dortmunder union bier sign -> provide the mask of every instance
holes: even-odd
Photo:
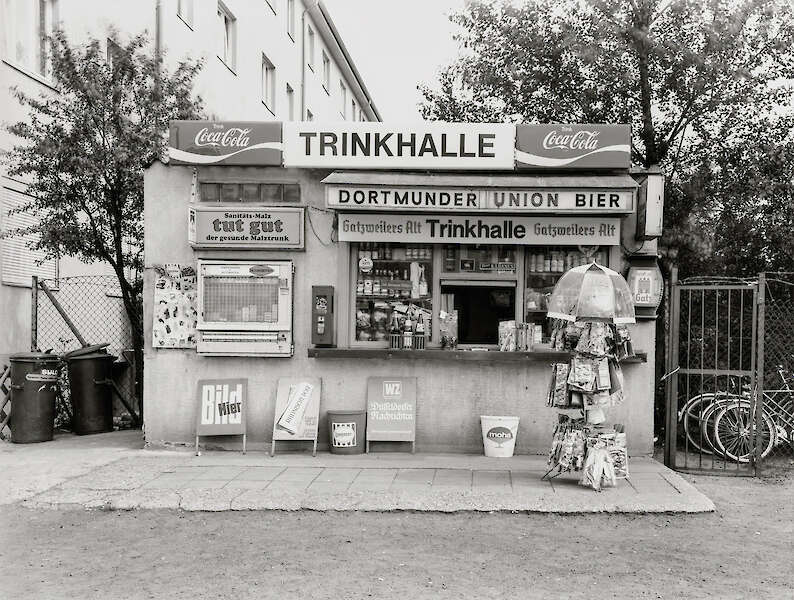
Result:
[[[406,124],[371,122],[252,122],[172,121],[170,129],[169,159],[175,164],[214,165],[254,165],[315,168],[456,170],[519,170],[628,169],[630,162],[630,129],[628,125],[569,124],[549,125],[518,125],[502,123],[457,123],[427,122]]]

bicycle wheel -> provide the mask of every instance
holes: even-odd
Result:
[[[752,412],[750,404],[746,402],[729,404],[723,407],[716,416],[714,422],[714,438],[719,452],[729,459],[741,463],[747,463],[754,454]],[[775,445],[777,432],[774,423],[767,413],[762,413],[760,429],[755,432],[756,438],[756,443],[760,445],[762,458],[768,455]]]
[[[688,443],[688,447],[697,452],[704,454],[712,454],[719,451],[713,438],[714,420],[719,409],[723,407],[726,402],[739,400],[739,397],[722,394],[708,393],[692,397],[688,400],[681,412],[679,419],[682,423],[684,433]]]

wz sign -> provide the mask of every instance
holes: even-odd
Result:
[[[247,400],[247,379],[219,379],[215,380],[199,380],[198,385],[198,396],[199,410],[197,419],[196,436],[219,435],[237,435],[245,433],[245,416]]]
[[[396,378],[392,377],[369,377],[367,387],[367,430],[366,435],[368,441],[415,441],[416,415],[416,399],[417,377]]]

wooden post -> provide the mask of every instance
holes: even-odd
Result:
[[[39,281],[38,276],[32,276],[31,299],[31,351],[37,351],[38,349],[37,333],[38,327],[38,297]]]

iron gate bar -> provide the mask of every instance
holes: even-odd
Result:
[[[756,379],[755,385],[750,388],[755,395],[754,412],[753,416],[755,424],[754,442],[754,468],[757,474],[762,459],[760,445],[757,440],[762,424],[764,397],[765,362],[764,358],[765,342],[765,328],[764,323],[765,317],[766,273],[760,272],[758,280],[758,296],[756,304],[758,312],[758,326],[756,342],[756,349],[757,361],[757,368],[760,375]]]
[[[761,359],[761,354],[756,352],[756,343],[759,338],[758,326],[763,316],[759,313],[758,284],[700,280],[696,283],[677,281],[677,269],[673,268],[670,287],[671,317],[668,335],[666,402],[665,464],[675,469],[745,475],[747,470],[755,473],[760,455],[761,424],[763,413],[752,391],[758,389],[756,358]],[[716,426],[716,417],[730,426],[724,432],[733,435],[731,420],[735,420],[737,440],[728,439],[709,429],[709,424]],[[678,406],[682,402],[681,418],[685,427],[682,439],[684,465],[678,465]],[[692,377],[699,377],[697,403],[687,404],[692,398]],[[715,400],[720,393],[726,398],[736,396],[739,401],[733,406]],[[752,312],[749,336],[744,333],[748,324],[744,314],[749,308]],[[678,397],[681,389],[680,377],[685,377],[686,398]],[[733,332],[734,311],[738,304],[738,333]],[[746,353],[745,340],[750,337],[750,355]],[[752,294],[752,304],[746,305],[745,295]],[[749,398],[744,391],[747,380],[751,391]],[[682,344],[685,348],[686,358],[681,365]],[[714,301],[714,312],[707,308],[707,303]],[[697,438],[692,438],[692,426],[697,428]],[[700,312],[699,318],[692,319],[693,310]],[[682,326],[686,326],[686,339],[682,338]],[[700,345],[693,356],[693,342]],[[698,453],[696,462],[691,454],[696,449]],[[686,308],[686,319],[682,318],[682,308]],[[714,344],[713,352],[706,347],[710,343]],[[733,381],[740,389],[733,391]],[[721,328],[720,318],[727,321]],[[682,291],[686,291],[686,298],[682,299]],[[738,357],[734,352],[738,343]],[[733,301],[738,291],[738,302]],[[749,370],[744,366],[749,359]],[[714,365],[707,365],[712,358]],[[709,458],[707,466],[704,454]]]

